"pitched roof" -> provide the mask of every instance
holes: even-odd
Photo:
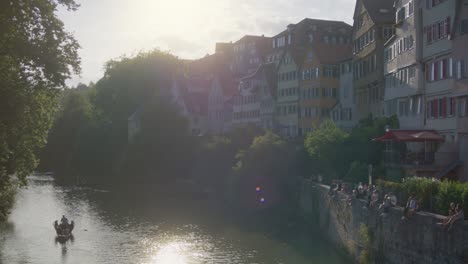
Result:
[[[288,29],[284,30],[273,37],[276,37],[284,34],[288,32],[290,27],[292,31],[299,29],[299,30],[303,30],[308,29],[306,28],[314,25],[320,28],[321,27],[330,26],[336,28],[342,27],[344,28],[348,28],[350,31],[352,28],[352,26],[342,21],[328,20],[306,18],[304,18],[304,19],[295,24],[291,24],[287,25]]]
[[[367,11],[370,17],[375,24],[381,24],[394,23],[395,15],[394,0],[358,0],[356,3],[355,13],[354,14],[354,18],[357,18],[358,14],[356,13],[359,1],[361,1],[363,6]]]
[[[372,140],[377,141],[386,141],[409,142],[419,142],[430,141],[443,142],[444,140],[436,131],[432,130],[390,130],[382,136]]]
[[[263,36],[249,35],[244,35],[243,37],[236,41],[234,42],[236,43],[248,41],[266,41],[270,39],[270,37],[266,37],[262,35]]]

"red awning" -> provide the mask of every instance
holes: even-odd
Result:
[[[390,130],[380,137],[372,140],[377,141],[382,141],[411,142],[422,142],[426,141],[439,142],[443,142],[444,140],[436,131],[430,130]]]

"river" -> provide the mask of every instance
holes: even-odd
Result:
[[[33,176],[28,179],[28,186],[20,190],[8,222],[0,226],[0,263],[42,264],[61,263],[149,263],[167,264],[230,263],[291,263],[296,264],[308,263],[333,264],[350,263],[347,259],[317,236],[315,239],[301,235],[293,236],[294,239],[281,240],[270,234],[251,228],[245,228],[237,225],[201,201],[179,203],[157,199],[148,198],[141,202],[141,193],[130,194],[90,188],[68,187],[58,187],[50,176]],[[52,222],[59,219],[64,214],[75,223],[74,238],[63,244],[56,242]]]

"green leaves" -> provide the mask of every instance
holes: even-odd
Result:
[[[46,1],[34,1],[18,0],[16,1],[3,1],[0,5],[0,23],[3,27],[0,31],[0,60],[4,60],[9,59],[12,64],[20,69],[21,78],[27,81],[34,86],[39,85],[47,87],[62,87],[72,72],[79,74],[80,70],[78,53],[79,45],[72,35],[64,30],[63,23],[59,20],[55,14],[58,4],[65,5],[68,9],[73,10],[79,6],[72,0]]]
[[[63,86],[72,73],[80,73],[79,60],[77,52],[79,46],[75,39],[63,27],[63,23],[54,15],[58,5],[63,5],[72,10],[77,9],[77,4],[71,0],[50,0],[36,1],[16,0],[16,1],[0,1],[0,57],[0,191],[1,195],[0,200],[8,200],[13,198],[14,188],[10,180],[10,175],[16,175],[21,184],[25,184],[25,177],[34,170],[38,162],[36,154],[45,145],[48,131],[51,126],[56,107],[57,89]],[[1,203],[0,208],[1,214],[5,214],[9,203]]]

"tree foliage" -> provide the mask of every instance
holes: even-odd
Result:
[[[348,134],[337,127],[332,121],[328,120],[324,121],[313,133],[309,133],[304,142],[305,147],[308,152],[317,173],[323,173],[328,179],[335,178],[345,179],[352,182],[363,181],[367,178],[367,166],[372,163],[378,176],[382,176],[383,170],[381,163],[383,145],[371,140],[384,134],[387,126],[394,129],[399,127],[398,120],[396,117],[388,117],[374,118],[370,116],[361,120],[357,126]]]
[[[323,122],[318,129],[317,129],[312,133],[308,133],[305,139],[304,144],[311,158],[317,165],[319,172],[324,173],[335,178],[337,174],[341,172],[338,167],[342,164],[343,155],[342,148],[343,143],[348,139],[349,135],[335,125],[332,121],[328,119]]]
[[[49,169],[57,173],[58,178],[76,183],[76,178],[92,183],[114,182],[131,178],[133,182],[155,180],[185,174],[190,166],[193,142],[188,135],[187,121],[179,115],[178,110],[173,104],[169,93],[172,77],[179,65],[179,59],[167,53],[156,50],[148,52],[142,52],[133,57],[124,57],[107,62],[104,76],[93,86],[83,92],[66,93],[61,113],[54,126],[49,138],[50,143],[45,152],[52,162],[44,163],[44,169]],[[134,114],[141,125],[140,131],[131,144],[128,140],[128,120]]]
[[[0,150],[0,194],[11,193],[11,175],[15,175],[25,184],[25,176],[33,171],[38,162],[35,154],[45,145],[48,130],[51,126],[56,105],[57,88],[61,88],[72,73],[79,73],[80,69],[77,51],[79,46],[71,34],[65,31],[62,23],[55,14],[59,5],[63,5],[71,10],[77,9],[77,4],[71,0],[57,0],[32,1],[18,0],[17,1],[0,1]]]

